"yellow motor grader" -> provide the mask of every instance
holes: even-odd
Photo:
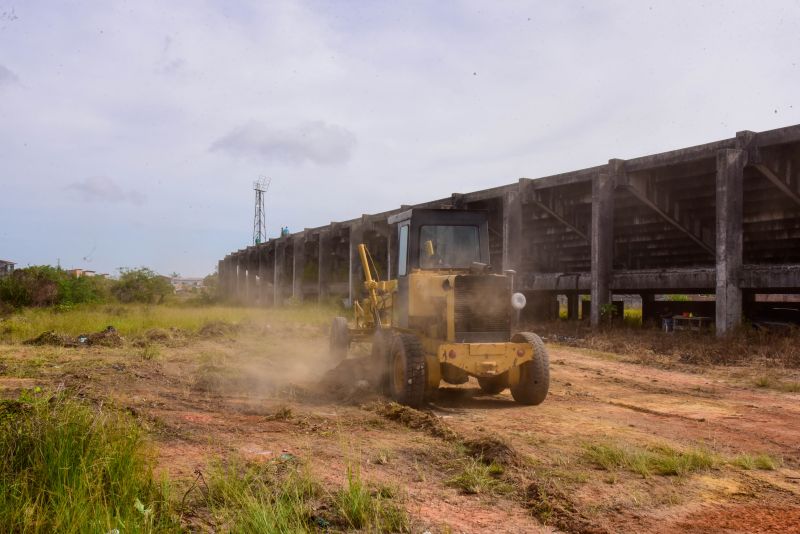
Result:
[[[536,334],[525,332],[512,333],[513,319],[525,305],[525,295],[512,292],[513,270],[494,275],[489,265],[488,220],[485,212],[472,210],[412,209],[389,218],[389,223],[397,226],[397,238],[391,251],[396,278],[382,281],[367,248],[362,242],[358,250],[364,273],[367,298],[353,302],[354,320],[351,327],[345,317],[335,317],[331,328],[330,347],[335,357],[345,358],[351,342],[372,342],[371,354],[378,382],[395,401],[414,407],[420,406],[443,380],[450,384],[462,384],[475,377],[483,391],[493,394],[509,388],[514,399],[521,404],[536,405],[544,401],[549,389],[549,358],[542,341]]]

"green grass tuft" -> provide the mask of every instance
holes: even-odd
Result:
[[[153,475],[151,458],[147,453],[140,434],[134,423],[123,415],[91,407],[62,393],[28,392],[17,399],[0,403],[0,522],[6,531],[21,532],[107,532],[113,529],[128,532],[162,532],[177,531],[178,527],[169,505],[167,484],[157,482]]]
[[[686,450],[678,450],[666,445],[654,445],[644,448],[629,446],[622,446],[611,444],[600,444],[586,446],[586,458],[597,466],[609,471],[620,468],[634,472],[646,478],[654,474],[668,476],[681,476],[698,471],[712,469],[720,464],[719,457],[707,449],[699,448],[693,448]]]
[[[265,464],[246,466],[237,462],[232,462],[227,465],[216,465],[211,474],[208,497],[209,507],[220,523],[220,530],[238,533],[274,533],[289,534],[310,532],[312,513],[310,501],[320,493],[320,488],[307,472],[295,465]]]
[[[498,478],[503,472],[503,467],[495,463],[487,465],[479,459],[470,457],[465,459],[463,469],[454,477],[447,481],[448,486],[457,488],[466,494],[506,494],[511,491],[511,487]]]
[[[778,461],[767,454],[757,454],[753,455],[749,454],[742,454],[732,459],[731,463],[745,470],[752,470],[756,469],[763,470],[775,470],[778,465]]]
[[[406,512],[399,506],[391,501],[395,492],[389,488],[382,488],[378,491],[372,492],[361,478],[360,471],[357,467],[349,466],[347,472],[347,478],[346,485],[334,495],[335,506],[341,516],[350,528],[384,532],[406,532],[409,528],[409,521]]]

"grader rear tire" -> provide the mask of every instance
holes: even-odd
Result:
[[[349,332],[346,318],[342,317],[335,317],[332,323],[330,332],[329,345],[331,357],[337,362],[344,360],[346,358],[350,343]]]
[[[527,332],[523,332],[513,335],[512,342],[526,342],[532,345],[534,353],[533,360],[523,363],[520,367],[520,379],[518,384],[510,389],[515,402],[528,405],[538,405],[544,401],[549,391],[549,356],[543,342],[538,335]]]
[[[422,406],[424,402],[426,383],[426,364],[423,350],[419,340],[412,334],[396,334],[392,337],[388,355],[389,393],[392,399],[399,403],[415,408]]]
[[[484,393],[492,395],[500,393],[508,387],[508,377],[505,373],[498,376],[490,377],[479,377],[477,378],[480,388]]]

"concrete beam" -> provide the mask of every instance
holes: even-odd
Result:
[[[800,207],[800,194],[795,190],[767,165],[764,163],[758,163],[753,166],[758,170],[760,174],[766,178],[785,195]]]
[[[611,278],[611,290],[615,293],[639,293],[647,291],[655,293],[714,293],[716,286],[716,267],[683,268],[635,270],[619,270],[614,272]],[[763,293],[800,293],[800,265],[788,264],[775,266],[765,265],[743,265],[740,288]],[[557,273],[527,272],[518,276],[518,289],[524,291],[548,291],[562,293],[573,291],[588,292],[591,288],[591,272],[573,273]]]
[[[581,238],[588,243],[590,243],[590,239],[588,235],[574,224],[568,220],[567,216],[564,212],[563,206],[556,203],[551,194],[549,199],[546,199],[542,191],[533,191],[529,198],[530,203],[542,211],[562,224]]]
[[[695,220],[683,210],[681,205],[666,191],[659,191],[651,177],[641,174],[634,175],[622,172],[620,176],[619,185],[623,187],[636,199],[647,206],[668,223],[683,233],[711,256],[715,255],[712,239],[712,230],[703,227],[699,220]]]
[[[716,200],[716,331],[718,336],[724,336],[740,325],[742,317],[742,297],[741,280],[743,261],[743,228],[742,224],[743,202],[743,174],[748,155],[744,149],[725,149],[719,151],[717,155]]]
[[[597,174],[592,184],[592,192],[593,200],[592,205],[591,246],[591,310],[590,317],[592,327],[600,324],[602,307],[611,302],[611,289],[610,285],[613,265],[613,255],[614,191],[617,177],[624,162],[620,160],[610,160],[607,169]]]

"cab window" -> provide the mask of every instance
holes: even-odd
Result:
[[[479,230],[477,226],[459,225],[423,225],[420,229],[419,251],[420,265],[421,269],[428,269],[469,268],[473,262],[480,262]]]
[[[408,245],[409,229],[409,225],[407,224],[399,227],[398,250],[398,276],[405,276],[407,273]]]

